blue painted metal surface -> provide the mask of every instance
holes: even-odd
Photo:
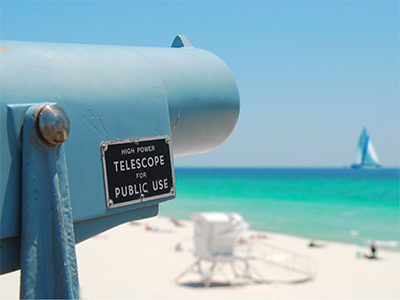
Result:
[[[36,105],[29,108],[26,112],[24,119],[22,145],[22,192],[21,215],[21,275],[20,298],[25,299],[79,299],[79,289],[75,249],[75,243],[66,159],[63,145],[55,146],[45,144],[39,137],[36,130],[36,118],[41,106]]]
[[[193,47],[185,37],[176,37],[171,48],[126,47],[117,46],[40,43],[9,41],[0,41],[0,46],[10,49],[0,53],[1,67],[1,92],[0,123],[1,127],[0,236],[0,274],[18,269],[20,265],[19,246],[21,238],[21,212],[27,208],[21,207],[22,150],[22,134],[24,114],[31,106],[46,103],[56,103],[64,108],[71,122],[71,129],[67,141],[63,144],[68,170],[69,186],[75,237],[77,243],[120,224],[157,215],[159,203],[173,198],[162,199],[108,210],[106,206],[100,147],[101,142],[164,135],[171,136],[174,157],[210,151],[224,142],[235,127],[239,111],[239,93],[233,74],[222,60],[210,52]]]

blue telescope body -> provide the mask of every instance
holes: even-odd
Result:
[[[120,224],[157,215],[159,203],[176,198],[173,157],[204,153],[221,145],[229,136],[237,123],[240,103],[237,85],[231,70],[219,57],[207,51],[194,48],[184,36],[177,36],[170,48],[139,47],[0,41],[1,77],[1,143],[0,236],[1,274],[21,268],[33,245],[40,250],[32,236],[36,227],[36,235],[73,236],[72,242],[64,239],[59,243],[77,243]],[[52,145],[45,137],[50,128],[66,127],[69,120],[67,138]],[[46,218],[51,214],[61,230],[42,233],[52,226]],[[116,202],[129,194],[138,194],[138,198]],[[33,288],[28,286],[21,289],[21,295],[29,295],[22,292]],[[167,189],[166,193],[156,194],[159,189]],[[55,207],[48,203],[53,196]],[[73,226],[64,228],[69,221]],[[130,182],[128,176],[136,176]],[[156,191],[150,195],[150,188]]]

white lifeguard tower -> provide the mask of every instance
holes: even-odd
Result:
[[[194,244],[195,248],[194,253],[196,260],[174,280],[177,282],[184,276],[190,273],[195,273],[201,276],[201,282],[207,287],[211,286],[212,279],[221,274],[227,283],[231,284],[232,276],[236,279],[241,279],[247,282],[260,283],[269,283],[254,266],[250,264],[250,260],[257,265],[257,268],[267,265],[271,267],[275,267],[274,271],[283,270],[297,275],[291,282],[301,282],[311,280],[315,277],[315,265],[313,261],[307,257],[300,255],[288,250],[279,248],[261,241],[251,240],[244,240],[244,243],[240,243],[239,236],[245,230],[249,229],[249,224],[244,220],[240,214],[232,212],[199,212],[191,215],[191,218],[194,222]],[[230,268],[231,274],[227,275]],[[224,267],[229,266],[229,270]]]
[[[176,278],[177,281],[190,272],[198,273],[202,277],[202,281],[206,287],[210,286],[212,279],[217,273],[221,273],[229,283],[229,279],[223,271],[224,266],[228,264],[236,278],[242,278],[254,280],[262,280],[262,277],[255,269],[250,266],[248,259],[251,258],[246,255],[235,253],[235,247],[240,233],[249,228],[249,224],[238,213],[214,212],[199,212],[191,215],[191,219],[195,222],[195,234],[194,238],[195,248],[194,254],[198,259]],[[256,273],[258,278],[254,277]]]

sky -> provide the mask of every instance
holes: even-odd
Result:
[[[241,99],[241,110],[236,128],[224,144],[209,153],[175,158],[175,167],[345,167],[355,162],[356,145],[362,129],[366,127],[383,167],[400,167],[399,50],[399,1],[285,1],[281,2],[269,1],[79,1],[0,1],[1,21],[0,38],[6,40],[161,47],[169,47],[177,34],[184,34],[194,46],[215,53],[230,67],[237,81]]]

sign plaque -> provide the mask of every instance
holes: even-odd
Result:
[[[106,201],[108,209],[161,199],[168,198],[175,196],[175,180],[171,145],[169,136],[158,136],[152,137],[111,141],[105,141],[101,143],[101,150],[104,174]]]

